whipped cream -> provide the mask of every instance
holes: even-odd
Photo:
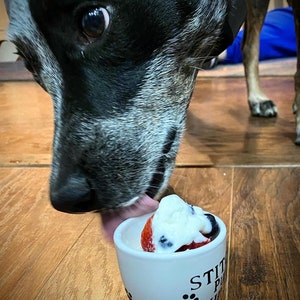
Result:
[[[182,200],[178,195],[170,195],[162,199],[156,212],[152,220],[152,244],[154,245],[156,253],[172,253],[179,249],[181,246],[190,244],[193,242],[200,243],[208,240],[209,239],[202,234],[208,234],[213,230],[212,225],[208,217],[204,213],[202,209],[191,205]]]

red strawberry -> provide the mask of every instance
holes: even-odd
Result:
[[[182,251],[195,249],[203,246],[209,243],[210,243],[211,240],[209,239],[205,240],[207,241],[197,243],[193,241],[193,242],[188,245],[184,245],[179,248],[176,252],[182,252]]]
[[[152,220],[154,216],[153,214],[147,221],[145,225],[141,234],[141,244],[144,251],[150,252],[154,252],[155,250],[155,245],[153,244],[152,237],[153,232],[152,229]]]
[[[141,236],[141,242],[142,248],[144,251],[151,252],[155,252],[155,246],[153,243],[152,237],[153,233],[152,226],[152,220],[154,216],[153,214],[147,221],[142,231]],[[188,245],[184,245],[179,248],[176,252],[182,252],[182,251],[195,249],[203,246],[209,243],[211,240],[208,238],[206,241],[202,242],[194,242],[194,241]]]

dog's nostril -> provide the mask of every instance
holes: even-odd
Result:
[[[91,211],[95,209],[95,202],[96,198],[94,190],[90,188],[90,186],[85,178],[77,176],[72,176],[74,177],[70,177],[66,184],[60,187],[59,189],[51,191],[51,202],[54,208],[60,211],[71,213],[78,213]]]

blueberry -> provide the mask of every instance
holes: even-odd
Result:
[[[195,210],[193,206],[194,205],[189,205],[191,210],[192,215],[196,214],[195,213]]]
[[[164,248],[169,248],[173,246],[173,244],[174,243],[170,242],[164,235],[160,237],[159,241],[160,245]]]
[[[210,214],[205,214],[205,215],[209,220],[212,226],[212,229],[210,233],[206,234],[204,234],[206,237],[211,239],[212,241],[218,234],[220,229],[218,224],[217,224],[216,220],[214,216]]]

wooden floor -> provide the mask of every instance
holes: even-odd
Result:
[[[187,128],[177,161],[177,166],[170,182],[171,187],[186,200],[218,215],[226,222],[228,233],[227,277],[220,300],[252,299],[271,300],[296,300],[300,298],[300,148],[293,145],[295,125],[291,108],[293,95],[293,76],[263,77],[263,85],[271,98],[275,99],[279,109],[279,117],[274,119],[260,119],[250,117],[245,97],[246,93],[244,78],[217,78],[211,77],[199,78],[188,114]],[[0,86],[0,128],[1,132],[0,147],[0,299],[102,299],[108,300],[127,299],[119,274],[114,247],[102,237],[100,218],[97,214],[69,215],[55,211],[49,203],[48,186],[51,158],[51,149],[53,126],[52,105],[49,96],[31,81],[1,81]]]

